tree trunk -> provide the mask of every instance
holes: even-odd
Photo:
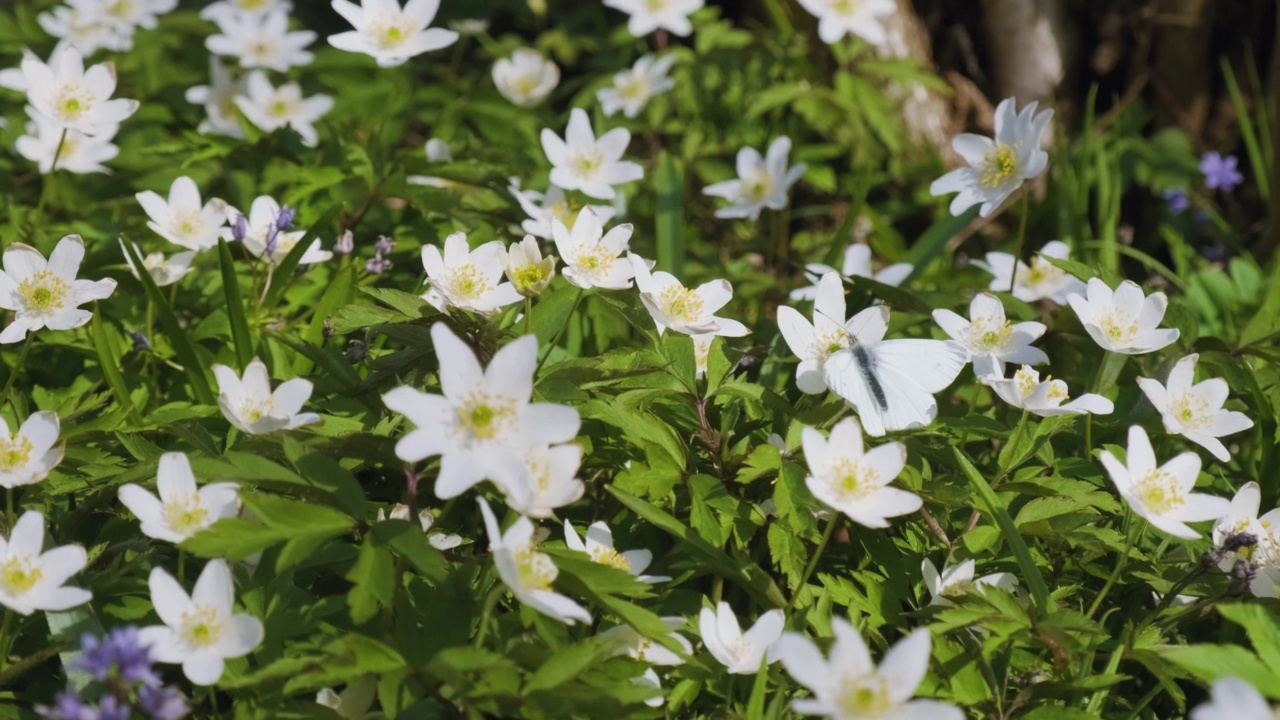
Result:
[[[932,146],[946,155],[952,136],[958,131],[950,103],[946,97],[917,83],[903,89],[903,118],[911,136]],[[924,71],[935,72],[929,33],[912,6],[911,0],[898,0],[898,12],[885,19],[886,41],[875,50],[882,57],[915,59]]]
[[[1217,65],[1210,53],[1210,24],[1213,6],[1212,0],[1160,0],[1158,7],[1158,32],[1156,41],[1153,84],[1157,99],[1156,109],[1158,122],[1162,125],[1177,125],[1195,139],[1200,138],[1213,103],[1210,85],[1212,74]]]
[[[1020,105],[1033,101],[1051,101],[1058,86],[1064,80],[1072,51],[1072,26],[1067,17],[1064,0],[982,0],[983,16],[992,61],[996,99],[1015,97]]]

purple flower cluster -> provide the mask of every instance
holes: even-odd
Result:
[[[36,707],[40,715],[51,720],[131,720],[134,709],[142,712],[137,717],[159,720],[179,720],[190,712],[185,698],[176,690],[162,685],[160,677],[152,668],[149,648],[141,642],[138,629],[132,626],[115,629],[101,640],[87,633],[82,638],[81,655],[74,667],[104,684],[105,689],[95,706],[78,693],[68,691],[58,695],[52,705]]]
[[[393,267],[392,262],[385,256],[389,255],[394,247],[394,241],[389,237],[384,235],[379,237],[375,244],[375,257],[367,261],[365,266],[367,271],[374,274],[380,274],[389,270]]]
[[[293,225],[297,210],[286,206],[281,208],[277,215],[273,224],[268,230],[265,245],[265,254],[269,256],[275,254],[277,247],[278,234],[289,230]]]
[[[1203,156],[1200,165],[1200,169],[1204,177],[1206,186],[1211,190],[1218,189],[1228,193],[1243,182],[1243,177],[1238,168],[1238,159],[1233,155],[1223,156],[1216,152],[1210,151]]]

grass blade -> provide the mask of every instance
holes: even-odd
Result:
[[[223,285],[231,327],[233,343],[239,367],[241,371],[250,363],[254,355],[254,344],[246,316],[233,259],[226,241],[219,238],[218,248]]]
[[[155,283],[149,272],[143,271],[136,274],[149,300],[155,307],[159,319],[198,401],[202,404],[212,405],[216,404],[216,398],[209,385],[206,369],[199,359],[194,347],[163,294]],[[121,243],[129,254],[135,268],[145,268],[142,257],[132,242]]]
[[[1269,168],[1263,156],[1253,122],[1229,62],[1226,57],[1221,57],[1220,63],[1239,123],[1242,137],[1245,144],[1259,193],[1264,200],[1269,200]]]
[[[682,274],[685,252],[682,235],[683,211],[682,178],[679,163],[667,151],[662,151],[659,156],[656,174],[657,208],[655,223],[655,231],[657,246],[656,269],[669,272],[679,278]]]
[[[953,452],[958,465],[980,497],[988,515],[994,518],[1014,554],[1023,578],[1030,590],[1035,607],[1043,617],[1049,613],[1049,592],[1045,581],[1033,559],[1028,547],[1005,508],[1001,505],[991,486],[959,448],[953,448]]]
[[[99,364],[105,380],[120,406],[125,409],[131,417],[135,417],[136,410],[132,403],[128,387],[119,366],[121,355],[113,338],[109,336],[100,312],[94,312],[91,322],[90,332],[98,357]]]

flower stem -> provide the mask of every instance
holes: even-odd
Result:
[[[0,624],[0,671],[4,670],[8,663],[9,652],[11,647],[11,634],[16,615],[13,610],[6,607],[4,613],[3,620]]]
[[[495,584],[486,597],[484,603],[476,637],[473,643],[474,648],[481,648],[487,635],[488,629],[493,611],[498,601],[504,592],[505,588],[501,581]]]
[[[50,166],[50,170],[44,178],[35,214],[43,220],[43,209],[46,203],[48,192],[52,184],[52,180],[57,168],[57,163],[60,158],[68,131],[65,127],[62,132]]]
[[[1014,261],[1011,273],[1010,284],[1008,292],[1012,294],[1016,285],[1016,278],[1018,266],[1024,247],[1029,214],[1029,193],[1024,186],[1022,197],[1022,210],[1020,214],[1019,230],[1015,246]]]
[[[11,370],[3,391],[0,391],[0,404],[8,400],[17,378],[23,368],[30,351],[31,347],[34,343],[34,337],[28,337],[23,343],[17,359]]]
[[[525,309],[524,314],[524,334],[532,334],[532,298],[526,297],[524,300]]]
[[[818,563],[830,541],[833,534],[842,517],[839,512],[832,510],[831,517],[824,531],[817,550],[811,558],[805,569],[795,592],[787,609],[793,609],[801,592],[816,569]]]
[[[1132,513],[1126,512],[1126,519],[1131,523],[1127,533],[1126,544],[1122,554],[1099,594],[1096,596],[1085,614],[1086,619],[1092,617],[1117,581],[1121,573],[1127,564],[1129,556],[1137,541],[1142,529],[1142,524],[1132,517]]]

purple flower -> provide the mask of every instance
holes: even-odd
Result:
[[[1200,169],[1205,179],[1206,186],[1210,189],[1219,189],[1225,192],[1230,192],[1244,180],[1237,167],[1239,161],[1234,155],[1222,156],[1218,153],[1210,151],[1204,155],[1200,164]]]
[[[389,270],[393,266],[392,262],[386,259],[380,254],[370,259],[366,263],[365,267],[367,271],[373,274],[380,274]]]
[[[275,228],[279,231],[287,231],[292,227],[296,213],[296,209],[287,207],[281,208],[276,217]]]
[[[381,235],[375,243],[375,250],[380,255],[390,254],[394,248],[395,242],[390,236]]]
[[[247,220],[246,216],[242,214],[238,214],[231,227],[232,237],[232,241],[243,241],[247,233]]]
[[[86,706],[78,695],[72,692],[64,692],[57,695],[53,706],[37,706],[36,709],[38,714],[51,720],[82,720],[86,715],[93,716],[92,711]]]
[[[107,695],[101,699],[98,711],[94,715],[94,720],[129,720],[131,708],[128,702],[121,703],[115,696]]]
[[[102,641],[89,634],[82,636],[82,653],[76,664],[77,668],[101,680],[106,680],[114,675],[131,684],[159,685],[159,678],[152,669],[148,646],[140,644],[138,628],[131,626],[114,629]]]
[[[354,237],[352,231],[348,229],[342,233],[336,241],[333,247],[333,252],[337,254],[347,254],[353,251],[354,247]]]
[[[185,699],[178,691],[167,687],[143,687],[139,693],[138,707],[150,715],[153,720],[178,720],[188,714],[189,708]]]
[[[1185,191],[1178,189],[1169,189],[1164,191],[1163,196],[1169,211],[1173,214],[1180,214],[1185,211],[1190,207],[1190,201],[1189,197]]]

